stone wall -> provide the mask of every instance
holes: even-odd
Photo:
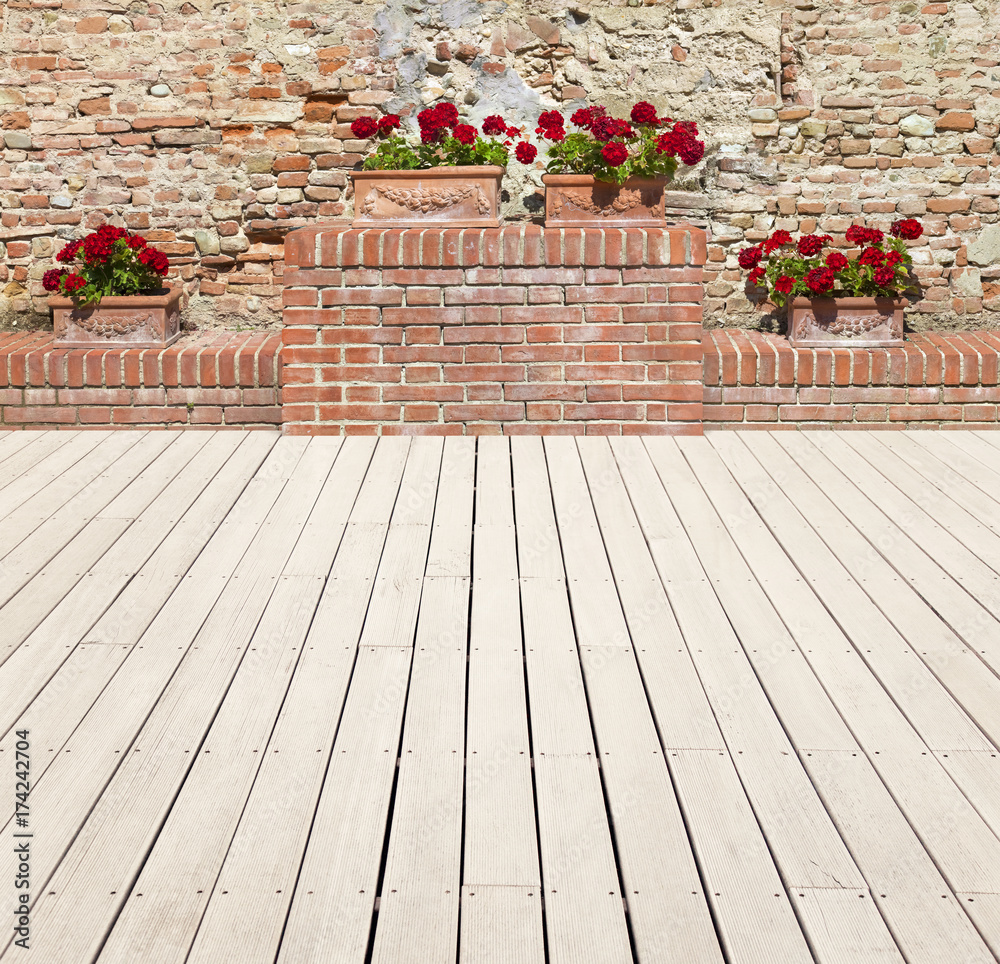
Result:
[[[675,118],[696,119],[708,136],[709,155],[682,178],[691,199],[677,207],[710,229],[706,308],[707,324],[775,328],[781,319],[747,300],[734,257],[738,247],[775,227],[842,233],[853,220],[921,216],[928,231],[915,253],[926,298],[907,312],[911,328],[996,326],[1000,317],[1000,236],[996,143],[1000,110],[1000,13],[993,0],[930,3],[869,0],[692,0],[596,3],[537,0],[328,0],[312,3],[113,0],[5,0],[0,21],[0,327],[29,327],[47,321],[41,275],[62,243],[108,220],[139,230],[171,256],[173,277],[188,293],[187,326],[273,326],[280,323],[283,237],[290,229],[345,216],[353,207],[345,173],[360,160],[363,145],[350,138],[349,122],[358,115],[450,98],[475,122],[495,111],[531,128],[540,110],[601,102],[616,110],[644,97]],[[539,208],[541,170],[512,174],[505,216],[530,218]]]

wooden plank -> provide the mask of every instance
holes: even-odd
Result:
[[[826,813],[792,747],[803,741],[828,740],[836,746],[857,749],[857,744],[801,655],[791,653],[796,647],[743,560],[674,441],[648,439],[645,444],[664,487],[715,590],[699,582],[671,599],[696,653],[694,657],[741,780],[782,876],[790,887],[862,887],[865,882]],[[696,616],[685,622],[687,608],[700,596],[705,600],[694,612],[716,605],[733,628],[702,630],[710,621]],[[774,653],[790,653],[781,673],[773,673]],[[768,642],[781,644],[761,659],[757,649],[766,650]],[[810,718],[810,712],[824,722],[817,727]],[[670,560],[656,560],[665,570]],[[810,703],[802,704],[803,693]]]
[[[993,832],[1000,837],[1000,793],[996,792],[1000,784],[1000,752],[950,752],[934,754],[935,756]]]
[[[6,516],[13,512],[51,482],[57,479],[99,446],[113,439],[116,433],[105,431],[72,433],[66,443],[52,446],[52,451],[43,458],[13,477],[4,473],[0,478],[0,515]],[[113,443],[115,448],[124,444],[126,448],[135,443],[130,437]]]
[[[603,961],[633,961],[609,826],[565,582],[560,579],[529,578],[522,581],[521,590],[542,871],[545,899],[547,944],[550,962],[574,962],[590,956]]]
[[[751,964],[773,964],[776,960],[785,964],[814,963],[762,834],[728,753],[696,750],[670,750],[668,759],[677,777],[678,793],[708,890],[726,959]]]
[[[540,888],[536,886],[499,886],[473,885],[462,887],[461,939],[459,949],[459,964],[543,964],[545,957]]]
[[[588,959],[624,963],[633,961],[603,794],[597,760],[594,756],[539,755],[534,759],[544,894],[548,959],[553,964],[571,964]]]
[[[12,462],[7,467],[3,464],[19,453],[21,453],[35,442],[43,438],[46,434],[62,436],[62,445],[68,440],[67,433],[29,430],[18,430],[2,429],[0,433],[0,479],[9,479],[15,477],[15,473],[11,470],[16,463]],[[31,456],[26,454],[21,456],[18,464],[26,465],[31,464]],[[44,451],[40,448],[34,458],[44,457]]]
[[[35,441],[29,446],[8,458],[0,469],[0,495],[4,516],[8,511],[6,498],[3,493],[23,475],[42,463],[60,448],[65,446],[81,433],[48,431],[42,432],[23,433],[33,436]],[[97,445],[108,433],[94,432],[92,438],[92,444]],[[58,471],[54,473],[42,471],[50,479],[58,475]],[[8,495],[12,495],[17,490],[11,489]]]
[[[151,462],[122,490],[115,494],[121,483],[99,486],[105,495],[88,506],[86,496],[60,511],[43,526],[56,533],[64,526],[69,532],[82,523],[84,528],[8,601],[3,609],[7,629],[6,644],[0,651],[0,661],[29,635],[63,599],[72,593],[80,578],[87,574],[100,575],[102,580],[113,578],[111,572],[125,570],[131,578],[161,538],[155,530],[156,520],[170,504],[172,512],[179,513],[186,507],[185,493],[190,477],[187,466],[204,464],[198,457],[210,437],[201,433],[188,433],[201,436],[190,443],[182,436]],[[120,538],[111,546],[93,538],[93,532],[129,531],[128,538]],[[145,511],[147,517],[138,525],[132,521]],[[231,451],[235,446],[229,441],[222,443],[223,450]],[[207,465],[210,471],[219,467],[216,459]],[[95,512],[105,498],[111,499]],[[88,607],[97,601],[89,598]]]
[[[250,577],[252,573],[262,575],[259,566],[274,556],[264,550],[244,559],[244,553],[279,497],[296,460],[287,456],[304,451],[305,439],[280,439],[271,451],[266,480],[252,481],[178,588],[140,638],[123,667],[111,681],[32,793],[32,813],[47,830],[45,837],[37,840],[33,855],[33,874],[41,890],[118,768],[125,754],[135,755],[134,739],[145,724],[149,734],[151,707],[162,724],[173,702],[163,698],[164,687],[171,683],[173,698],[182,695],[190,702],[202,698],[210,679],[196,664],[194,673],[175,674],[187,648],[201,631],[218,647],[235,638],[244,646],[263,606],[261,579]],[[183,745],[184,730],[197,721],[197,713],[163,744],[165,750],[174,749],[183,760],[194,747]],[[74,761],[85,757],[88,767],[81,769]],[[0,862],[10,861],[12,856],[3,855]]]
[[[382,855],[412,651],[409,647],[360,647],[337,737],[297,882],[277,961],[299,964],[333,960],[347,964],[364,962],[372,924],[380,862]]]
[[[540,437],[512,436],[511,441],[514,496],[518,533],[517,543],[520,577],[565,578],[559,535],[552,502],[544,448]]]
[[[553,500],[578,638],[580,646],[611,646],[630,647],[631,641],[619,599],[575,441],[572,437],[545,437],[545,447],[549,468]]]
[[[439,509],[435,514],[426,571],[429,577],[450,576],[467,578],[471,576],[471,530],[473,518],[475,490],[475,439],[471,437],[453,437],[445,439],[437,501]]]
[[[978,554],[980,549],[991,559],[994,569],[1000,556],[1000,532],[997,521],[1000,510],[1000,488],[995,480],[996,473],[976,472],[984,486],[975,485],[946,459],[955,446],[946,447],[922,445],[902,434],[901,439],[876,446],[850,446],[869,460],[875,459],[878,469],[898,487],[922,505],[943,527],[956,534],[965,542],[967,530],[972,530],[974,540],[967,543]],[[943,457],[935,455],[935,448]]]
[[[245,964],[274,964],[345,701],[374,580],[405,464],[406,446],[383,446],[380,441],[356,501],[296,671],[255,782],[217,880],[189,956],[188,964],[213,964],[229,955]],[[347,452],[356,440],[347,440]]]
[[[791,891],[792,903],[805,930],[810,936],[818,961],[833,964],[904,964],[904,959],[892,937],[889,933],[867,888],[858,890],[813,888]]]
[[[950,467],[958,478],[956,483],[965,489],[971,484],[994,500],[1000,497],[1000,453],[973,433],[963,432],[923,433],[919,443],[922,448],[944,466]],[[1000,532],[1000,522],[994,516],[981,521],[994,532]]]
[[[239,821],[297,663],[323,587],[375,445],[367,439],[349,447],[333,465],[285,568],[295,568],[295,574],[283,573],[210,730],[133,889],[143,897],[126,903],[101,954],[101,961],[134,960],[153,946],[160,961],[184,961]],[[312,441],[309,454],[325,448],[324,458],[331,462],[338,454],[340,439]],[[311,523],[325,532],[323,541],[308,530]],[[190,827],[197,822],[202,830],[193,838]]]
[[[816,751],[802,758],[831,814],[865,874],[874,900],[891,928],[900,949],[908,962],[962,961],[971,964],[993,964],[994,959],[953,894],[881,781],[864,756],[834,751]]]
[[[988,749],[990,745],[983,734],[867,594],[849,568],[844,566],[827,544],[844,536],[846,520],[834,503],[783,450],[773,438],[741,437],[712,443],[743,486],[767,485],[763,477],[770,471],[770,478],[781,474],[781,493],[756,501],[766,524],[793,559],[799,571],[843,628],[854,647],[932,750]],[[795,498],[794,507],[784,493]]]
[[[995,742],[1000,742],[1000,682],[988,666],[1000,669],[1000,624],[989,611],[1000,605],[1000,581],[950,535],[926,517],[930,526],[921,526],[922,511],[902,497],[877,470],[843,442],[825,454],[826,442],[781,438],[780,445],[824,491],[836,492],[837,505],[845,517],[845,525],[828,525],[819,530],[827,544],[910,645],[913,651]],[[963,570],[985,595],[995,595],[997,599],[981,604],[953,579],[962,579]],[[977,566],[988,580],[997,581],[996,592],[990,593],[991,585],[973,574]]]
[[[257,772],[322,589],[322,579],[311,575],[283,576],[278,583],[218,713],[197,753],[190,754],[192,765],[133,884],[121,870],[147,850],[147,840],[122,834],[98,843],[90,858],[77,860],[76,874],[86,874],[101,895],[99,918],[114,923],[98,958],[103,964],[137,961],[154,953],[158,962],[184,962]],[[94,920],[98,913],[90,898],[65,915],[68,923]],[[119,789],[119,807],[135,808],[146,793],[133,783],[126,794]],[[98,807],[116,796],[116,780],[111,783]],[[110,892],[118,889],[124,876],[128,883],[111,898]],[[133,862],[132,875],[139,869]]]
[[[432,527],[442,452],[442,438],[425,437],[414,439],[411,444],[382,559],[375,581],[361,646],[412,646],[415,626]]]
[[[462,912],[461,943],[471,949],[493,946],[489,960],[539,960],[532,935],[541,933],[540,875],[527,714],[510,453],[507,438],[479,438],[477,444],[476,522],[473,537],[473,571],[467,706],[463,893],[470,902],[481,887],[490,886],[490,911]],[[520,909],[510,928],[497,933],[494,912],[511,900]],[[533,897],[523,899],[515,888],[528,888]],[[462,959],[478,959],[462,949]]]
[[[441,577],[425,579],[408,696],[395,798],[372,959],[377,964],[454,964],[459,935],[459,903],[461,879],[467,632],[470,587],[468,579]]]
[[[166,433],[149,433],[125,450],[99,479],[57,510],[27,538],[5,557],[0,575],[0,605],[6,602],[57,555],[109,501],[121,492],[145,469],[173,446],[176,436]],[[165,470],[168,476],[176,472],[191,456],[184,445],[180,464],[175,467],[167,456]]]
[[[973,922],[983,939],[995,955],[1000,959],[1000,895],[976,893],[977,894],[960,894],[956,895],[962,906]]]
[[[863,486],[868,497],[902,528],[913,542],[921,547],[951,578],[943,581],[954,596],[953,586],[956,581],[990,610],[996,611],[1000,606],[1000,536],[958,504],[954,497],[965,481],[916,444],[865,446],[850,445],[830,446],[817,437],[812,443],[838,463],[842,471],[849,466],[856,485]],[[921,478],[919,472],[929,473],[932,461],[938,464],[941,488]],[[996,513],[1000,516],[1000,503],[994,502]],[[929,591],[932,587],[920,585],[921,592]],[[942,582],[939,575],[931,584]]]
[[[643,962],[683,959],[698,962],[721,961],[722,955],[659,740],[634,653],[625,647],[584,647],[578,652],[584,679],[556,661],[540,700],[532,700],[532,727],[546,723],[538,711],[554,716],[549,729],[561,724],[563,718],[578,720],[577,728],[587,742],[565,746],[585,754],[591,746],[585,715],[568,703],[554,712],[552,690],[564,685],[583,694],[583,681],[597,745],[636,956]],[[587,482],[630,631],[636,632],[636,648],[661,650],[659,635],[665,622],[676,631],[672,613],[650,633],[649,616],[656,611],[663,592],[606,441],[579,445]],[[526,642],[530,646],[529,627],[535,622],[537,647],[544,652],[573,642],[568,610],[559,621],[560,610],[566,610],[566,591],[562,581],[522,579]],[[688,707],[703,700],[715,739],[722,742],[689,658],[682,666],[688,672],[671,677],[663,692],[665,702]],[[694,694],[672,695],[685,684],[693,685]],[[529,683],[533,678],[529,652]],[[676,638],[687,657],[678,632]],[[538,615],[529,621],[529,611]]]
[[[34,912],[47,931],[37,943],[47,960],[70,962],[93,956],[124,902],[200,749],[211,752],[201,744],[246,653],[271,597],[280,572],[331,468],[327,452],[320,448],[306,448],[222,596],[138,730],[127,754],[120,754],[106,786],[55,869],[43,862],[37,874],[50,885]],[[97,704],[70,742],[89,760],[106,752],[107,713],[97,712]],[[273,620],[265,626],[265,639],[279,638],[289,613],[287,606],[276,604]],[[129,658],[115,680],[141,685],[132,672],[137,662]],[[61,813],[63,828],[71,817]],[[101,727],[96,741],[92,728]],[[39,785],[48,790],[48,778]]]

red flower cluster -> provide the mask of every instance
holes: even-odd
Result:
[[[832,252],[825,258],[825,263],[827,267],[836,272],[842,271],[848,266],[849,262],[846,256],[839,252]]]
[[[605,116],[600,116],[594,120],[589,129],[597,142],[607,143],[616,137],[630,138],[634,136],[634,132],[631,127],[626,121]]]
[[[54,292],[59,290],[62,277],[68,273],[64,269],[51,269],[43,273],[42,284],[45,291]]]
[[[877,267],[881,266],[885,260],[885,253],[877,247],[866,247],[858,259],[858,263],[862,265]]]
[[[454,137],[461,143],[467,145],[471,145],[476,142],[478,135],[476,128],[470,125],[464,124],[456,124],[452,132]]]
[[[443,140],[449,130],[455,126],[458,120],[458,111],[454,104],[447,102],[442,102],[434,107],[426,109],[418,113],[417,118],[423,143],[437,143]]]
[[[880,244],[884,238],[884,234],[880,230],[868,228],[860,225],[852,225],[847,231],[845,237],[849,244],[866,245],[873,245]]]
[[[892,250],[886,254],[884,263],[889,266],[894,266],[903,262],[903,257],[897,250]]]
[[[738,257],[738,262],[741,268],[748,269],[756,268],[761,259],[763,252],[760,246],[754,246],[740,251]]]
[[[485,118],[482,127],[483,133],[491,136],[496,135],[509,134],[505,119],[500,115],[492,115]]]
[[[698,130],[696,123],[682,121],[675,123],[673,129],[660,135],[656,148],[658,152],[680,157],[686,166],[692,166],[698,163],[704,155],[705,146],[703,141],[697,139]]]
[[[827,235],[821,236],[813,234],[801,236],[797,244],[797,248],[800,254],[805,257],[815,257],[822,249],[824,243],[832,241],[831,236]]]
[[[515,149],[515,156],[518,161],[523,164],[529,164],[533,162],[538,154],[537,149],[534,145],[523,141],[518,143]]]
[[[641,101],[632,107],[630,115],[632,122],[639,124],[649,124],[653,125],[660,124],[655,106],[645,101]]]
[[[69,295],[86,287],[87,282],[83,277],[77,274],[68,274],[63,281],[63,290]]]
[[[140,263],[151,269],[161,276],[165,276],[169,268],[169,262],[167,256],[159,251],[149,247],[145,247],[140,252],[137,259]]]
[[[791,291],[795,283],[795,279],[786,275],[781,275],[776,281],[774,286],[776,291],[786,294]]]
[[[83,240],[77,240],[64,247],[57,255],[57,260],[67,263],[71,262],[75,259],[78,252],[83,246]]]
[[[895,237],[907,240],[914,240],[920,237],[923,232],[923,228],[917,220],[913,219],[903,219],[893,223],[890,228],[890,233]]]
[[[765,276],[765,269],[759,265],[751,270],[748,277],[751,284],[758,287]]]
[[[628,152],[626,148],[622,143],[612,142],[604,145],[601,150],[601,154],[609,165],[613,167],[617,167],[624,163],[628,158]]]
[[[356,119],[351,123],[351,132],[356,138],[365,139],[372,137],[378,132],[378,125],[376,121],[370,117],[364,116]]]
[[[895,278],[895,270],[893,266],[886,265],[876,269],[873,274],[873,280],[878,286],[886,287],[892,284]]]
[[[768,255],[778,248],[791,243],[792,239],[790,233],[784,230],[778,230],[769,238],[762,242],[761,246],[764,253]]]
[[[815,268],[807,273],[804,280],[806,284],[814,293],[821,294],[831,290],[834,286],[835,280],[835,272],[828,268]]]
[[[128,238],[128,232],[124,229],[108,225],[103,226],[83,239],[84,260],[88,264],[106,264],[113,253],[115,243],[120,239]]]
[[[562,116],[557,110],[543,112],[539,117],[535,133],[549,140],[556,141],[562,141],[565,137],[564,121]]]
[[[570,121],[576,126],[589,130],[591,126],[597,119],[606,115],[606,109],[603,105],[577,109],[571,116]]]
[[[396,130],[400,128],[401,122],[400,117],[394,114],[390,114],[381,118],[378,123],[378,134],[381,136],[387,136]]]

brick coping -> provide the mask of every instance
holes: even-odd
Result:
[[[122,348],[76,349],[55,346],[52,331],[0,333],[0,428],[48,427],[73,428],[146,427],[274,427],[281,424],[280,369],[281,332],[189,332],[167,349]]]
[[[714,329],[704,334],[704,422],[706,428],[828,427],[832,424],[862,427],[1000,427],[1000,331],[979,331],[910,333],[902,347],[880,349],[822,348],[792,349],[782,335],[735,329]]]

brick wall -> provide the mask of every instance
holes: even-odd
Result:
[[[993,0],[932,2],[737,0],[608,0],[571,7],[549,0],[446,4],[393,0],[326,0],[321,4],[219,4],[209,0],[168,0],[103,6],[86,0],[8,0],[0,6],[0,328],[47,323],[41,277],[64,242],[109,221],[136,229],[170,253],[172,282],[186,289],[185,323],[208,327],[280,324],[283,240],[287,230],[350,214],[353,202],[346,176],[368,146],[349,135],[352,118],[449,99],[473,123],[495,112],[531,130],[541,110],[603,103],[617,113],[644,97],[669,116],[697,120],[709,139],[706,161],[681,173],[686,187],[704,191],[711,244],[706,270],[706,319],[711,326],[776,326],[782,319],[748,300],[734,252],[773,229],[820,230],[839,238],[854,218],[884,226],[896,216],[922,216],[928,232],[914,251],[926,297],[907,314],[911,328],[1000,326],[1000,182],[996,147],[1000,123],[1000,6]],[[504,216],[525,218],[538,209],[541,161],[529,172],[510,166]]]
[[[0,334],[0,429],[27,428],[241,428],[277,427],[281,422],[279,351],[279,335],[225,332],[185,336],[166,350],[116,349],[69,349],[53,346],[51,333]]]
[[[705,341],[704,429],[859,428],[998,428],[1000,337],[991,332],[911,335],[900,349],[792,349],[783,336],[733,330],[706,332]]]
[[[547,230],[533,224],[490,230],[349,230],[342,226],[296,230],[286,242],[283,372],[283,415],[285,432],[368,434],[431,433],[700,433],[702,378],[702,266],[705,255],[705,233],[696,229],[644,230]]]

